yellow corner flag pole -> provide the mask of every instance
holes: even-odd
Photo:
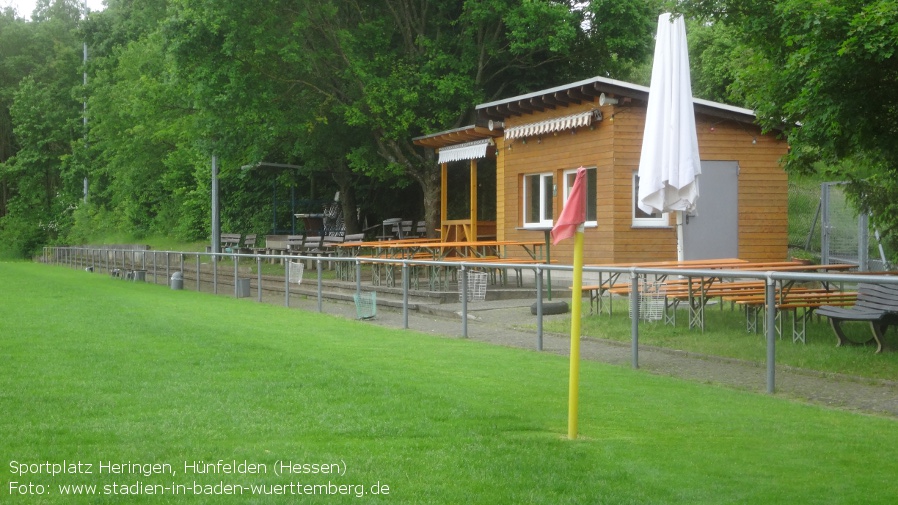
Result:
[[[575,234],[573,266],[573,273],[571,311],[571,333],[569,391],[568,438],[572,440],[577,439],[578,424],[579,377],[580,353],[582,275],[583,264],[584,226],[580,223]]]

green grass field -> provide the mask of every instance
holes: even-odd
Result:
[[[892,380],[898,379],[898,353],[889,350],[898,348],[898,331],[891,327],[885,335],[886,352],[875,354],[873,346],[854,346],[836,347],[836,339],[827,319],[822,317],[809,320],[806,327],[806,342],[792,342],[792,314],[786,314],[783,324],[783,336],[776,341],[776,364],[829,373],[844,374],[862,378]],[[671,326],[659,322],[641,323],[639,327],[639,344],[750,361],[764,365],[766,361],[766,334],[764,328],[751,333],[746,330],[746,318],[741,308],[725,303],[721,306],[715,303],[706,307],[706,331],[687,328],[688,315],[682,304],[677,316],[677,326]],[[626,342],[631,341],[631,323],[628,315],[629,301],[625,298],[614,298],[613,315],[588,315],[581,320],[581,332],[583,336]],[[843,326],[850,339],[860,342],[871,338],[869,323],[849,322]],[[562,334],[570,334],[570,318],[548,320],[544,327],[546,331]],[[588,313],[588,299],[585,306]]]
[[[4,364],[0,372],[0,452],[2,458],[1,503],[471,503],[498,504],[895,503],[898,499],[895,420],[824,409],[771,397],[648,375],[631,369],[588,362],[581,367],[580,440],[566,440],[568,361],[563,357],[421,334],[252,302],[120,281],[76,270],[23,263],[0,263],[0,353]],[[195,462],[214,463],[249,463],[231,473],[200,473]],[[78,485],[95,486],[93,495],[71,496]],[[78,470],[91,463],[92,473],[48,473],[63,469]],[[250,496],[254,489],[285,494]],[[297,472],[274,472],[290,462]],[[214,494],[227,491],[242,492],[242,496]]]

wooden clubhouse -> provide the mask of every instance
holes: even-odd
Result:
[[[441,237],[443,241],[478,240],[531,240],[542,237],[560,213],[578,166],[588,168],[588,192],[585,255],[586,263],[612,263],[672,260],[677,258],[677,237],[673,215],[645,215],[636,206],[637,173],[648,97],[648,87],[599,77],[476,106],[477,124],[413,139],[417,145],[437,150],[442,168],[442,208]],[[694,106],[702,168],[697,213],[685,218],[683,247],[685,260],[738,257],[750,261],[779,261],[787,258],[787,177],[779,162],[787,150],[786,142],[761,131],[751,110],[695,98]],[[571,262],[571,244],[563,243],[552,249],[552,259],[564,264]]]

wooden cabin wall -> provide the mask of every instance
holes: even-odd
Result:
[[[613,178],[614,182],[613,217],[615,242],[613,251],[607,262],[611,263],[677,260],[677,237],[673,221],[669,219],[666,226],[658,227],[633,227],[633,207],[632,184],[633,173],[637,172],[641,153],[645,116],[645,106],[614,106],[613,116],[614,134],[614,154],[615,158]]]
[[[739,257],[751,261],[786,261],[788,254],[788,180],[780,161],[787,153],[788,147],[785,141],[777,139],[774,135],[762,135],[758,127],[735,122],[699,116],[696,122],[701,160],[738,160],[740,169],[738,194],[739,204],[738,219],[739,223],[738,240]]]
[[[597,226],[585,229],[584,260],[586,264],[673,260],[677,257],[677,237],[672,215],[667,227],[641,228],[632,226],[632,175],[638,170],[645,116],[645,104],[622,105],[601,107],[605,119],[589,127],[536,138],[508,140],[497,139],[497,231],[499,240],[538,240],[543,238],[543,232],[520,229],[523,225],[522,176],[528,174],[553,171],[557,188],[553,206],[555,220],[560,214],[563,196],[563,171],[583,166],[597,168]],[[740,258],[753,261],[781,261],[787,257],[787,178],[778,161],[787,151],[785,142],[761,134],[756,126],[699,115],[697,121],[700,155],[703,161],[738,161],[740,168],[738,184],[739,211],[738,252]],[[505,119],[506,128],[599,108],[597,101],[536,114]],[[552,258],[560,263],[572,262],[572,239],[552,247]],[[507,252],[513,257],[524,257],[524,253],[511,249]]]
[[[570,130],[526,139],[503,140],[497,162],[497,177],[503,177],[497,185],[497,209],[500,209],[497,226],[503,240],[542,240],[545,234],[541,231],[523,230],[523,220],[522,179],[525,174],[552,172],[557,190],[554,198],[553,209],[555,220],[560,213],[563,200],[563,171],[584,167],[597,167],[597,213],[598,227],[587,229],[584,242],[584,258],[587,263],[598,263],[613,251],[613,237],[607,236],[611,229],[611,217],[607,212],[614,189],[607,183],[612,173],[613,157],[613,134],[608,122],[604,120],[589,127],[578,128],[573,135]],[[596,102],[585,102],[580,105],[548,110],[543,113],[510,118],[505,121],[506,128],[600,108]],[[552,247],[552,257],[562,263],[570,263],[572,259],[572,240]],[[525,257],[526,253],[509,248],[508,254],[514,257]]]

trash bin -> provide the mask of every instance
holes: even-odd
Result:
[[[135,282],[146,282],[146,270],[134,270],[132,273],[132,280]]]
[[[250,297],[250,279],[246,278],[238,278],[236,282],[236,298]]]
[[[170,285],[172,290],[183,290],[183,274],[180,270],[172,274],[170,281]]]

